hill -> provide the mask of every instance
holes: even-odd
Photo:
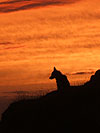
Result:
[[[14,133],[12,132],[19,133],[25,133],[29,132],[30,133],[37,132],[42,132],[46,133],[53,132],[75,132],[73,131],[82,132],[89,132],[94,130],[95,132],[99,127],[99,122],[97,118],[98,117],[99,118],[98,106],[97,102],[95,98],[95,93],[92,97],[92,93],[90,96],[86,93],[88,91],[83,91],[82,86],[77,88],[81,90],[82,91],[76,91],[76,93],[68,92],[67,91],[63,92],[54,91],[46,95],[36,99],[22,100],[10,104],[8,108],[2,115],[1,127],[2,133]],[[76,88],[77,87],[72,87],[71,91],[72,90]]]
[[[45,133],[58,132],[62,133],[66,132],[70,133],[74,132],[81,133],[100,132],[100,91],[99,80],[100,70],[99,70],[91,77],[90,81],[81,86],[70,86],[69,89],[66,89],[62,91],[54,91],[35,99],[28,99],[20,100],[9,105],[9,106],[2,115],[2,119],[0,123],[0,129],[2,133]]]

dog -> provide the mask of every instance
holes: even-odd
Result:
[[[53,73],[52,71],[50,78],[49,76],[49,79],[56,79],[57,86],[57,90],[60,91],[66,90],[66,89],[70,87],[70,84],[66,76],[64,75],[54,67]]]

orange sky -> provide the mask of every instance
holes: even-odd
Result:
[[[3,12],[0,17],[0,76],[0,85],[4,86],[15,85],[31,84],[40,83],[51,83],[48,78],[50,73],[55,65],[60,70],[65,74],[69,73],[68,74],[80,72],[88,72],[90,73],[98,69],[100,65],[100,60],[99,62],[100,56],[100,9],[99,5],[100,1],[98,0],[83,0],[79,2],[68,4],[70,0],[65,5],[57,6],[48,6],[44,7],[43,1],[39,1],[39,6],[44,8],[40,8],[34,9],[34,1],[30,0],[31,1],[22,1],[14,3],[16,1],[7,1],[12,3],[9,4],[5,3],[1,0],[0,3],[0,12]],[[79,79],[83,81],[88,79],[83,79],[84,75],[78,75],[76,79],[72,77],[70,80],[74,82]],[[26,10],[21,10],[23,5],[27,6]],[[45,5],[50,5],[54,3],[54,0]],[[25,5],[30,5],[30,7]],[[28,9],[31,7],[31,10]],[[60,0],[55,2],[59,2]],[[82,77],[82,79],[79,78]]]

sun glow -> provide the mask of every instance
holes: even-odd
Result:
[[[98,0],[94,1],[86,0],[73,3],[73,1],[66,1],[68,3],[60,6],[56,3],[54,6],[52,0],[52,6],[43,6],[43,0],[37,2],[35,1],[25,1],[25,3],[21,1],[15,4],[13,0],[10,6],[9,2],[5,4],[0,4],[0,10],[1,14],[0,19],[0,63],[0,85],[5,86],[13,85],[32,84],[36,84],[48,83],[50,82],[48,78],[51,71],[54,66],[55,66],[59,69],[64,73],[69,75],[74,72],[89,71],[89,72],[94,71],[98,69],[100,65],[100,60],[99,62],[100,56],[99,52],[100,50],[100,38],[99,40],[100,32],[100,11],[99,4],[97,4]],[[80,82],[84,82],[88,79],[90,75],[86,76],[82,75],[82,79],[80,78],[74,78],[69,76],[71,83]],[[31,4],[31,10],[27,10],[21,11],[23,10],[22,6]],[[37,3],[41,3],[41,8],[33,9],[33,5]],[[18,10],[11,11],[8,9],[18,9],[19,8],[18,12],[14,12]],[[55,1],[60,3],[60,1]],[[9,13],[4,13],[5,11]],[[20,8],[19,5],[20,3]]]

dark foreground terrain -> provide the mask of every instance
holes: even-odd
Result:
[[[63,91],[54,91],[46,95],[36,99],[22,100],[13,103],[9,105],[8,109],[2,114],[2,119],[0,125],[0,133],[54,133],[58,132],[63,133],[75,133],[73,132],[82,133],[91,133],[89,132],[99,133],[100,131],[100,80],[100,72],[96,76],[96,72],[91,78],[90,81],[86,83],[82,86],[72,86],[67,89]]]

